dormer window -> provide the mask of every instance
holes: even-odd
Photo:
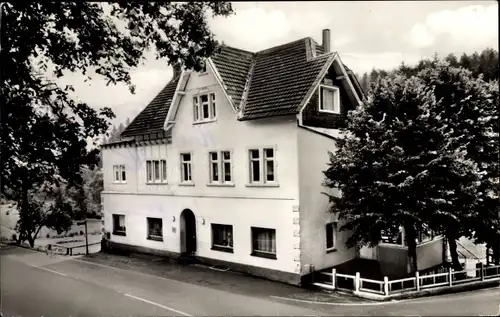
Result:
[[[205,122],[214,121],[216,118],[216,106],[215,93],[211,93],[207,94],[203,94],[193,97],[194,121],[195,122]]]
[[[331,113],[340,114],[340,92],[338,87],[332,86],[320,85],[319,111]]]

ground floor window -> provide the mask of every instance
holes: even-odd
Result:
[[[113,234],[116,235],[121,235],[125,236],[126,235],[125,216],[126,215],[114,214],[113,215]]]
[[[251,227],[252,241],[252,255],[257,256],[276,259],[276,230],[274,229]]]
[[[147,218],[148,232],[148,239],[160,241],[163,241],[162,218]]]
[[[229,252],[233,252],[233,239],[232,237],[233,233],[233,229],[232,225],[212,224],[212,249],[216,250]]]
[[[337,222],[331,222],[326,224],[326,247],[327,253],[336,249],[337,237]]]

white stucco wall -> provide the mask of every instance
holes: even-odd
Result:
[[[295,116],[244,122],[238,121],[223,92],[212,73],[202,75],[192,74],[186,88],[186,93],[180,102],[172,132],[172,143],[134,148],[124,148],[104,149],[103,157],[105,190],[103,194],[106,230],[112,231],[112,213],[126,214],[127,237],[113,236],[113,241],[176,252],[180,252],[179,223],[180,212],[188,207],[196,215],[198,248],[197,255],[205,257],[296,273],[299,267],[299,249],[294,247],[294,217],[298,217],[298,213],[293,211],[299,199],[298,181],[297,129]],[[248,149],[274,146],[277,163],[275,172],[278,186],[272,187],[247,186],[249,182],[249,170]],[[230,150],[232,154],[232,173],[234,187],[209,186],[209,163],[208,152],[215,150]],[[251,256],[251,226],[276,229],[277,260]],[[193,125],[192,95],[206,91],[216,93],[217,121]],[[234,254],[211,250],[211,223],[216,223],[233,225]],[[166,159],[168,184],[154,185],[146,184],[146,159]],[[181,176],[180,167],[180,152],[192,152],[192,173],[194,186],[179,185]],[[146,240],[146,217],[162,217],[164,242]],[[113,164],[127,164],[127,184],[113,184]],[[201,225],[203,217],[206,223]]]
[[[123,147],[119,148],[107,148],[101,149],[103,162],[103,173],[104,191],[108,191],[129,193],[133,193],[137,192],[137,176],[136,167],[138,162],[137,153],[137,149],[133,147]],[[126,173],[126,183],[114,183],[113,165],[125,165]]]
[[[327,169],[327,164],[329,159],[327,151],[333,151],[335,148],[335,143],[332,139],[310,131],[305,129],[299,129],[298,134],[300,211],[300,229],[301,263],[303,267],[309,264],[314,265],[316,270],[319,270],[341,264],[356,257],[356,248],[346,249],[345,242],[347,240],[349,233],[344,231],[337,233],[337,251],[326,253],[326,232],[325,225],[329,222],[336,220],[336,215],[328,212],[328,197],[322,193],[331,190],[322,186],[324,179],[323,171]],[[338,226],[339,230],[343,223],[339,222]]]
[[[112,232],[112,213],[125,214],[126,236],[111,235],[111,240],[116,242],[174,252],[180,252],[180,213],[186,208],[192,210],[196,218],[197,236],[197,256],[256,266],[287,272],[295,272],[294,251],[290,238],[293,234],[292,227],[285,224],[283,220],[292,214],[292,206],[294,202],[290,200],[256,199],[250,204],[241,199],[230,198],[222,199],[218,198],[200,197],[195,198],[158,195],[144,195],[104,194],[104,201],[106,230]],[[251,233],[252,226],[276,229],[276,245],[277,259],[269,259],[252,256]],[[233,225],[233,239],[234,253],[211,250],[212,242],[211,223]],[[163,218],[163,241],[153,241],[147,239],[147,217]],[[204,218],[206,224],[201,224]]]

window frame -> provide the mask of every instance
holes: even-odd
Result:
[[[217,112],[216,92],[203,92],[193,96],[192,107],[193,105],[193,123],[201,123],[212,122],[217,120],[217,116],[218,110]],[[203,106],[207,105],[208,116],[204,119],[204,111]],[[203,96],[207,96],[207,101],[203,103],[202,98]]]
[[[221,251],[223,252],[234,253],[234,242],[233,225],[215,223],[211,223],[211,233],[212,243],[211,250]],[[229,228],[230,230],[230,241],[226,246],[218,244],[215,243],[215,234],[216,228],[220,229]]]
[[[126,168],[124,164],[115,164],[117,165],[113,165],[113,183],[118,184],[123,184],[127,183]],[[118,178],[117,176],[118,174]]]
[[[208,153],[209,175],[209,181],[207,186],[234,186],[233,169],[233,151],[229,149],[224,149],[220,150],[210,150]],[[226,182],[225,175],[226,170],[225,165],[226,163],[229,163],[229,172],[230,180]],[[217,168],[218,181],[214,180],[213,175],[214,168],[213,166],[216,163]],[[213,152],[217,154],[217,158],[215,161],[212,157]],[[229,159],[225,159],[224,154],[229,153]]]
[[[181,175],[180,176],[181,178],[180,185],[194,185],[193,176],[193,153],[191,152],[180,152],[179,156],[180,162],[180,171]],[[189,168],[188,166],[189,179],[185,180],[184,169],[184,164],[188,164]],[[186,155],[189,154],[190,156],[190,160],[188,161],[184,160],[184,155]]]
[[[146,218],[147,222],[147,238],[148,240],[159,241],[163,241],[163,219],[161,218],[152,217],[148,217]],[[151,232],[151,225],[150,221],[152,220],[159,220],[161,225],[161,229],[160,231],[161,235],[152,235]]]
[[[167,175],[168,177],[167,164],[166,166],[167,163],[165,159],[149,159],[147,160],[146,161],[146,184],[150,185],[159,184],[167,184],[168,182]],[[156,168],[157,164],[158,166],[159,179],[156,178]],[[163,168],[163,164],[165,164],[165,174],[162,172],[164,172]]]
[[[273,259],[277,259],[277,244],[276,229],[270,228],[260,227],[256,227],[252,226],[250,229],[251,233],[251,256],[262,257],[262,258]],[[259,231],[268,231],[272,233],[272,237],[274,238],[274,252],[264,251],[266,250],[256,250],[256,243],[255,234]]]
[[[113,228],[112,234],[115,235],[126,236],[126,218],[124,214],[112,214]],[[116,225],[118,220],[118,225],[119,223],[120,217],[123,217],[123,222],[124,224],[123,229],[122,231],[120,227],[118,230]]]
[[[264,146],[262,147],[253,147],[247,148],[248,180],[247,187],[279,187],[279,184],[277,174],[278,169],[277,154],[277,146]],[[267,180],[267,161],[273,161],[273,181]],[[253,177],[254,176],[253,169],[254,168],[252,162],[256,161],[260,162],[259,163],[259,181],[255,181]],[[251,151],[258,151],[259,155],[258,160],[252,157]],[[266,156],[266,150],[272,150],[273,154],[272,158]]]
[[[325,224],[325,241],[326,251],[327,253],[336,251],[337,250],[338,232],[338,221],[332,221]],[[332,226],[332,232],[333,236],[331,237],[332,239],[332,243],[333,245],[329,247],[328,245],[329,239],[329,235],[328,230],[329,226]]]
[[[340,90],[338,86],[329,85],[321,84],[323,85],[319,85],[318,92],[319,90],[318,101],[318,108],[319,112],[337,114],[341,114],[340,94]],[[323,104],[323,89],[329,90],[334,92],[333,101],[333,110],[328,109],[324,109]]]

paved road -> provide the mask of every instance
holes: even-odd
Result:
[[[348,315],[407,315],[417,316],[430,315],[450,316],[467,315],[490,315],[497,314],[500,302],[500,288],[403,302],[368,304],[336,304],[330,305],[291,301],[259,295],[244,295],[218,289],[166,279],[76,260],[70,260],[66,257],[48,257],[42,253],[11,247],[0,248],[1,305],[4,316],[96,316],[111,315],[120,316],[143,315],[169,316],[230,315],[304,316],[311,315],[335,316]]]

